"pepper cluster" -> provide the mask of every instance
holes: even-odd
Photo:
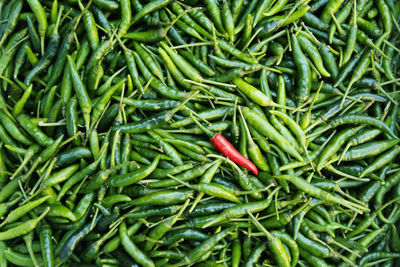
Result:
[[[390,0],[119,0],[0,0],[0,266],[251,266],[399,266],[400,250],[400,148],[399,121],[400,1]]]

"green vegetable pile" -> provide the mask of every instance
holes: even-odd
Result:
[[[400,1],[391,0],[107,0],[0,0],[0,266],[108,266],[283,266],[400,266],[400,115],[398,106],[400,99]]]

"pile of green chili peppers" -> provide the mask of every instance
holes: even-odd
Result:
[[[400,0],[111,0],[0,0],[0,266],[38,266],[53,267],[76,266],[234,266],[341,266],[400,266],[400,101]]]

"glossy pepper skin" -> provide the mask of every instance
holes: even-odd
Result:
[[[256,175],[258,174],[258,170],[256,166],[249,160],[246,158],[236,150],[230,142],[223,136],[223,135],[216,133],[212,139],[212,143],[223,155],[227,157],[234,162],[243,167],[250,170],[251,171]]]

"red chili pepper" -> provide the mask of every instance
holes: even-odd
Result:
[[[258,174],[258,170],[256,166],[249,160],[246,158],[236,150],[230,142],[222,135],[218,133],[217,132],[212,139],[212,144],[225,156],[237,164],[251,171],[255,174],[257,175]]]
[[[258,170],[256,166],[249,160],[237,151],[229,141],[222,135],[218,133],[215,134],[214,132],[208,129],[204,126],[195,118],[194,118],[192,114],[190,114],[191,117],[198,126],[209,136],[212,141],[212,144],[225,156],[237,164],[251,171],[256,175],[258,174]]]

